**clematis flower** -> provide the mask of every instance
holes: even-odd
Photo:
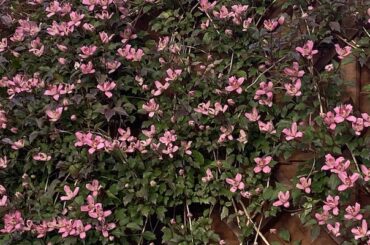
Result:
[[[0,207],[6,207],[7,206],[7,202],[8,198],[6,195],[3,195],[0,199]]]
[[[21,214],[20,211],[16,210],[15,212],[9,213],[8,213],[3,216],[4,228],[0,230],[1,233],[7,233],[9,234],[15,232],[22,232],[24,228],[25,224],[24,219],[23,219]]]
[[[243,93],[242,92],[242,90],[241,86],[243,83],[245,79],[244,77],[238,78],[235,77],[235,76],[231,76],[233,77],[230,77],[228,83],[230,84],[224,89],[229,92],[235,91],[239,94]]]
[[[18,150],[24,147],[25,143],[25,140],[23,139],[19,139],[19,140],[12,143],[11,148],[15,150]]]
[[[88,10],[91,11],[93,11],[95,7],[96,4],[97,6],[98,2],[97,0],[82,0],[82,4],[88,6]]]
[[[213,9],[217,3],[215,0],[213,3],[211,3],[207,0],[200,0],[200,10],[205,11],[203,12],[207,12]]]
[[[324,123],[328,126],[330,130],[335,130],[336,126],[335,117],[334,113],[329,111],[328,113],[327,111],[327,113],[323,115],[324,119]]]
[[[108,231],[109,231],[115,228],[116,226],[116,224],[114,223],[103,223],[101,224],[96,226],[96,230],[101,231],[103,236],[106,237],[110,236],[109,235]]]
[[[95,201],[93,196],[92,195],[88,195],[86,199],[87,201],[87,205],[82,205],[80,208],[81,212],[94,212],[95,208]]]
[[[94,211],[88,213],[91,218],[94,218],[101,222],[104,222],[106,217],[107,217],[112,214],[112,211],[108,210],[104,211],[101,203],[97,203],[96,205],[95,203],[95,207]]]
[[[342,172],[338,174],[339,179],[342,181],[342,184],[338,186],[338,191],[343,191],[354,186],[355,181],[356,182],[360,175],[357,173],[352,174],[354,175],[348,176],[349,175],[345,172]]]
[[[338,215],[339,213],[339,208],[338,208],[340,197],[338,196],[332,197],[334,196],[328,195],[325,202],[324,200],[324,203],[323,210],[329,212],[331,210],[334,215]]]
[[[51,156],[48,156],[46,153],[41,152],[37,153],[37,154],[33,156],[33,159],[37,161],[47,161],[51,160]]]
[[[251,24],[252,24],[253,20],[252,18],[247,18],[247,19],[243,21],[243,27],[242,31],[247,31]]]
[[[284,73],[292,79],[293,81],[299,78],[304,77],[302,76],[306,73],[302,70],[299,70],[299,66],[298,62],[293,62],[293,66],[291,69],[290,67],[284,68]]]
[[[90,230],[93,227],[89,224],[84,225],[81,220],[74,220],[73,225],[73,229],[70,233],[70,235],[75,236],[79,236],[81,240],[86,238],[86,232]]]
[[[104,92],[105,95],[109,98],[110,98],[114,95],[110,92],[112,90],[116,87],[116,83],[112,81],[113,82],[105,82],[98,85],[97,84],[97,88],[101,91]]]
[[[8,45],[7,38],[2,38],[0,42],[0,52],[6,51],[4,50],[6,49]]]
[[[275,30],[279,24],[278,21],[269,19],[265,20],[264,19],[263,25],[264,23],[264,28],[269,31],[271,32]]]
[[[368,225],[366,220],[364,218],[361,223],[361,227],[359,226],[355,227],[357,228],[352,228],[351,231],[353,233],[355,240],[357,240],[365,237],[370,235],[370,231],[368,229]]]
[[[161,114],[161,111],[159,110],[159,106],[155,101],[154,99],[150,99],[147,103],[143,104],[142,108],[147,112],[150,114],[148,115],[150,118],[154,116],[156,114]]]
[[[369,181],[370,179],[370,168],[368,168],[364,165],[361,165],[360,167],[362,172],[364,176],[364,181]]]
[[[273,83],[271,82],[265,83],[267,82],[262,82],[259,84],[259,88],[255,93],[254,99],[259,101],[259,104],[264,105],[266,105],[270,107],[272,106],[273,92],[272,93],[273,87]]]
[[[0,169],[5,169],[7,166],[9,161],[8,160],[6,156],[2,157],[0,159]]]
[[[247,119],[252,122],[255,122],[259,120],[260,119],[260,115],[258,113],[257,109],[254,107],[253,106],[252,111],[253,112],[247,113],[244,114]]]
[[[81,64],[80,67],[82,73],[85,74],[91,74],[95,73],[95,70],[91,61],[90,61],[86,64]]]
[[[276,131],[272,122],[272,121],[267,122],[265,123],[261,121],[258,121],[259,130],[262,132],[268,133],[271,134],[275,134],[276,132]]]
[[[362,113],[361,115],[364,121],[364,127],[370,127],[370,116],[366,113]]]
[[[314,44],[312,40],[308,40],[304,45],[303,47],[296,47],[296,51],[300,53],[302,56],[307,58],[308,59],[312,59],[314,55],[318,53],[318,50],[314,50],[313,48]]]
[[[298,131],[297,123],[295,122],[293,122],[290,129],[288,128],[283,129],[283,131],[281,131],[285,134],[285,138],[288,142],[289,141],[299,138],[302,138],[303,136],[303,132]]]
[[[203,178],[202,176],[202,182],[206,183],[211,181],[211,179],[212,181],[214,177],[211,170],[209,168],[206,170],[206,174]]]
[[[113,34],[109,36],[106,32],[102,31],[104,32],[99,32],[99,36],[102,43],[106,44],[110,42],[114,35],[115,34]]]
[[[82,54],[79,54],[80,57],[85,59],[86,58],[87,58],[95,53],[97,49],[97,46],[93,45],[89,45],[91,46],[83,46],[80,48],[80,52],[81,50]]]
[[[339,59],[342,59],[347,56],[351,54],[351,49],[353,49],[349,46],[346,46],[342,49],[339,44],[335,44],[335,49]]]
[[[334,227],[332,224],[327,224],[327,228],[331,234],[332,233],[334,236],[339,237],[341,235],[339,231],[340,229],[340,224],[339,222],[335,222],[335,223]]]
[[[76,26],[76,27],[80,26],[81,22],[83,19],[85,15],[83,14],[79,14],[78,12],[74,11],[72,11],[69,15],[70,17],[70,21],[68,22],[68,26]]]
[[[344,215],[345,219],[350,220],[361,220],[363,216],[364,215],[360,214],[360,204],[356,202],[354,206],[347,206],[346,210],[345,208],[346,214]]]
[[[352,122],[352,129],[356,132],[354,133],[358,136],[362,134],[360,133],[364,130],[365,126],[364,128],[364,122],[363,118],[356,118],[356,120]]]
[[[327,220],[328,220],[330,215],[328,211],[323,210],[323,212],[321,213],[317,213],[316,212],[315,217],[317,220],[319,225],[323,225],[326,224]]]
[[[311,183],[311,178],[308,178],[308,179],[304,177],[301,177],[299,180],[300,182],[296,184],[296,187],[299,189],[304,190],[308,195],[311,191],[311,187],[310,189]]]
[[[290,96],[294,96],[298,97],[302,95],[302,92],[300,91],[301,87],[301,80],[299,79],[297,79],[294,84],[290,83],[288,83],[284,84],[284,86],[286,90],[288,95]]]
[[[60,3],[58,1],[54,1],[50,3],[48,7],[46,7],[45,11],[48,13],[47,16],[49,18],[55,15],[56,14],[61,11]]]
[[[38,57],[42,56],[42,55],[44,51],[44,46],[41,42],[40,38],[38,36],[35,40],[31,41],[29,52],[33,53],[34,55]]]
[[[351,121],[349,122],[354,122],[356,121],[356,117],[350,115],[352,112],[352,105],[348,104],[344,105],[341,105],[334,108],[334,110],[336,114],[334,119],[336,123],[340,123],[346,120]]]
[[[226,6],[222,6],[219,11],[213,11],[213,15],[217,18],[221,19],[225,19],[229,18],[229,12]]]
[[[102,187],[99,183],[99,181],[95,179],[90,183],[86,184],[86,189],[87,189],[92,192],[92,194],[95,198],[98,195],[99,191]]]
[[[46,111],[46,115],[49,117],[49,121],[54,122],[58,121],[59,120],[61,116],[63,111],[63,107],[59,107],[54,110],[47,109]]]
[[[259,158],[261,157],[254,158],[255,163],[257,164],[255,168],[254,166],[254,172],[256,173],[260,173],[261,171],[265,173],[270,173],[271,171],[271,169],[269,165],[272,159],[272,157],[270,156],[266,156],[266,157]]]
[[[174,81],[175,80],[181,75],[182,71],[181,69],[176,69],[174,70],[170,68],[166,70],[167,77],[165,79],[166,82],[170,81]]]
[[[162,51],[167,47],[170,40],[169,36],[164,36],[166,37],[159,37],[159,40],[157,46],[157,51]]]
[[[239,135],[238,139],[237,139],[240,143],[245,144],[248,142],[248,137],[245,131],[241,129],[240,128]]]
[[[65,196],[61,196],[60,199],[63,201],[71,200],[75,198],[77,195],[79,191],[79,187],[76,187],[74,191],[72,191],[70,187],[67,185],[65,185],[64,188],[64,190],[66,194]]]
[[[154,96],[158,96],[162,94],[163,92],[169,88],[170,84],[167,82],[164,84],[160,83],[162,82],[156,81],[154,83],[156,87],[156,90],[152,90],[151,93]]]
[[[243,190],[245,186],[243,182],[242,181],[242,175],[238,173],[237,173],[234,179],[228,178],[226,178],[226,182],[230,185],[231,185],[230,191],[233,193],[237,191],[239,188],[239,190]]]
[[[218,140],[218,143],[220,143],[224,142],[228,140],[233,140],[232,131],[233,133],[234,127],[235,126],[231,126],[227,127],[221,126],[220,128],[221,134]]]
[[[278,199],[280,200],[275,201],[273,204],[273,206],[277,207],[281,206],[285,206],[283,207],[288,208],[290,205],[289,201],[290,195],[289,191],[284,192],[280,191],[278,194]]]
[[[128,44],[123,48],[119,48],[117,51],[118,55],[119,55],[127,60],[132,61],[141,61],[141,60],[144,55],[144,53],[142,49],[138,49],[132,48],[132,46]]]

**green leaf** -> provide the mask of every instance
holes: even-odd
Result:
[[[319,235],[320,235],[320,231],[321,231],[319,226],[313,226],[311,230],[311,239],[312,241],[316,240]]]
[[[279,231],[279,235],[284,241],[289,242],[290,240],[290,234],[288,230],[284,229],[283,229]]]
[[[224,206],[222,209],[221,216],[221,220],[222,220],[229,215],[229,209],[228,208]]]
[[[145,231],[143,234],[144,239],[149,241],[157,239],[156,238],[156,237],[154,233],[149,231]]]

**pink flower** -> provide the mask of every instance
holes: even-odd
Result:
[[[325,70],[328,72],[332,71],[334,69],[334,65],[333,64],[329,64],[325,66]]]
[[[296,186],[298,189],[304,190],[308,195],[311,191],[311,187],[310,189],[311,183],[311,178],[308,178],[308,179],[304,177],[302,177],[299,179],[300,183],[297,183]]]
[[[101,234],[105,237],[108,237],[109,235],[108,231],[109,231],[115,228],[116,226],[116,224],[114,223],[104,223],[100,225],[95,226],[97,227],[95,228],[103,233]]]
[[[54,110],[47,109],[46,112],[47,116],[49,117],[49,121],[54,122],[55,122],[59,120],[61,116],[63,111],[63,107],[59,107]]]
[[[168,90],[168,88],[170,84],[167,82],[164,84],[160,83],[162,82],[156,81],[155,82],[156,90],[152,90],[151,92],[153,96],[158,96],[162,94],[167,88]]]
[[[44,46],[41,42],[39,37],[38,36],[35,40],[31,41],[31,45],[30,43],[31,49],[30,47],[29,52],[33,53],[34,55],[38,57],[42,56],[42,55],[44,51]]]
[[[308,40],[304,45],[303,47],[296,47],[296,51],[300,53],[303,57],[307,57],[307,59],[312,59],[314,54],[317,54],[318,52],[318,50],[313,50],[313,48],[314,44],[312,40]]]
[[[80,26],[81,22],[81,21],[84,17],[85,16],[84,14],[80,14],[75,11],[74,11],[69,14],[71,20],[68,22],[68,26],[76,26],[76,27]]]
[[[112,38],[113,38],[114,34],[113,34],[109,36],[106,32],[102,31],[104,32],[99,32],[99,36],[101,40],[101,42],[105,44],[109,43]]]
[[[5,169],[7,167],[8,161],[7,157],[5,156],[3,157],[1,157],[0,160],[0,169]]]
[[[101,91],[104,92],[107,97],[110,98],[114,95],[110,92],[110,91],[114,89],[116,87],[116,83],[112,81],[113,82],[105,82],[98,85],[97,84],[97,88]]]
[[[212,3],[211,3],[207,0],[200,0],[200,9],[205,12],[209,12],[208,11],[213,9],[215,6],[217,2],[215,1]]]
[[[21,214],[18,210],[12,213],[5,214],[3,218],[4,224],[4,228],[0,230],[0,232],[5,233],[22,232],[25,224]]]
[[[109,70],[108,73],[109,74],[113,73],[114,72],[121,66],[121,62],[113,60],[111,61],[106,61],[105,64],[106,68]]]
[[[167,47],[170,40],[169,36],[164,36],[166,37],[159,37],[159,41],[157,45],[157,51],[162,51]]]
[[[202,177],[202,182],[206,183],[211,181],[214,177],[211,170],[208,168],[206,171],[206,176]]]
[[[76,187],[74,191],[72,191],[70,187],[67,185],[65,185],[64,188],[64,190],[66,194],[66,196],[62,196],[59,198],[63,201],[71,200],[75,198],[77,195],[79,191],[79,187]]]
[[[91,61],[90,61],[86,64],[81,64],[80,67],[82,73],[85,74],[91,74],[95,73],[95,70]]]
[[[181,75],[182,71],[181,69],[176,69],[174,70],[170,68],[166,70],[167,77],[165,79],[166,82],[170,81],[174,81],[175,80]]]
[[[282,133],[283,132],[286,135],[285,138],[288,141],[303,137],[303,133],[299,131],[298,130],[297,123],[295,122],[293,122],[290,129],[288,128],[283,129]]]
[[[269,19],[268,19],[263,22],[265,29],[266,29],[271,32],[275,30],[279,24],[278,21]]]
[[[338,186],[338,191],[343,191],[347,189],[348,188],[353,187],[355,182],[356,182],[360,175],[357,173],[352,174],[354,175],[348,176],[349,175],[345,172],[340,172],[338,175],[338,176],[342,182],[342,184]]]
[[[49,5],[45,10],[47,13],[48,11],[47,17],[49,18],[61,11],[60,3],[58,1],[54,1],[49,4]]]
[[[78,55],[82,58],[87,58],[95,53],[97,49],[97,46],[93,45],[89,45],[91,46],[82,46],[80,49],[82,53],[82,54]]]
[[[247,31],[251,24],[253,20],[252,18],[247,18],[247,19],[243,21],[243,31]]]
[[[302,92],[300,91],[301,87],[301,80],[299,79],[297,79],[294,84],[290,83],[288,83],[284,84],[284,86],[286,90],[288,95],[292,96],[296,96],[297,97],[302,95]]]
[[[259,120],[260,118],[260,117],[256,108],[257,107],[253,107],[252,112],[248,113],[246,113],[244,114],[247,119],[252,122],[255,122]]]
[[[86,184],[86,189],[87,189],[93,193],[91,194],[95,197],[97,196],[99,191],[102,187],[99,183],[99,181],[95,179],[94,179],[90,185],[90,183]]]
[[[4,110],[0,110],[0,128],[6,129],[8,120],[6,114]]]
[[[288,76],[293,80],[295,80],[295,79],[303,77],[303,75],[306,73],[302,70],[299,70],[299,64],[297,62],[293,62],[293,66],[292,68],[288,67],[284,69],[284,73]]]
[[[127,60],[134,61],[141,61],[141,60],[144,55],[144,53],[142,49],[137,49],[130,47],[132,46],[128,44],[123,48],[119,48],[117,51],[118,55],[119,55]]]
[[[339,231],[340,229],[340,224],[339,222],[335,222],[335,226],[330,225],[332,224],[327,224],[327,228],[329,231],[330,232],[335,236],[338,237],[341,235]]]
[[[258,121],[259,130],[262,132],[268,133],[271,134],[275,134],[276,132],[276,131],[272,122],[273,121],[270,121],[266,123],[262,122],[263,121]]]
[[[221,19],[225,19],[229,17],[229,12],[226,6],[222,6],[219,12],[217,11],[213,11],[213,15],[217,18]]]
[[[220,127],[221,135],[219,136],[218,143],[220,143],[224,142],[228,140],[233,140],[232,131],[233,133],[234,127],[235,126],[231,126],[227,127],[222,126]]]
[[[87,201],[87,205],[84,205],[80,207],[81,212],[94,212],[95,208],[95,201],[93,196],[92,195],[88,195],[86,199]]]
[[[368,168],[364,165],[359,166],[361,167],[361,170],[364,176],[364,181],[369,181],[370,179],[370,168]]]
[[[23,139],[19,139],[19,140],[12,143],[11,148],[15,150],[18,150],[24,147],[25,143],[25,140]]]
[[[361,223],[362,224],[361,227],[359,226],[356,228],[352,228],[351,231],[353,233],[355,240],[357,240],[365,237],[370,235],[370,231],[368,231],[368,225],[366,220],[364,218]]]
[[[156,114],[160,114],[162,112],[159,109],[159,105],[156,103],[154,99],[150,99],[147,103],[143,104],[142,108],[147,112],[149,113],[149,117],[151,118],[152,117]]]
[[[92,32],[95,31],[95,27],[91,24],[87,23],[84,23],[82,27],[84,30]],[[101,36],[100,36],[101,38],[103,37]]]
[[[257,100],[259,100],[259,104],[264,105],[266,105],[270,107],[272,106],[273,92],[272,93],[273,87],[273,83],[271,82],[265,83],[267,82],[262,82],[259,84],[259,88],[255,93],[254,99]]]
[[[95,7],[96,4],[97,6],[98,1],[96,0],[82,0],[82,4],[87,5],[89,10],[89,11],[93,11]]]
[[[349,46],[346,46],[342,49],[339,44],[335,44],[335,49],[338,55],[338,58],[341,59],[342,59],[347,56],[351,54],[351,49],[353,49]]]
[[[261,157],[254,158],[255,163],[257,164],[255,168],[254,167],[254,172],[256,173],[260,173],[262,170],[265,173],[270,173],[271,171],[271,169],[269,165],[272,159],[272,157],[270,156],[266,156],[266,157],[259,158]]]
[[[324,115],[324,123],[328,126],[330,130],[335,130],[336,126],[335,117],[334,113],[329,111],[325,114]]]
[[[244,77],[238,78],[235,77],[235,76],[231,76],[233,77],[230,77],[228,83],[230,84],[224,89],[229,92],[235,91],[239,94],[243,93],[242,92],[242,90],[241,86],[243,83],[245,79]]]
[[[362,113],[361,115],[364,121],[364,127],[370,127],[370,116],[366,113]]]
[[[89,216],[92,218],[98,219],[98,221],[103,222],[104,222],[106,217],[110,215],[111,215],[112,212],[110,210],[104,211],[101,203],[97,203],[96,205],[95,203],[95,207],[94,211],[90,212],[89,211]]]
[[[239,134],[239,135],[238,139],[237,139],[240,143],[245,144],[248,142],[248,136],[244,130],[242,129],[240,129]]]
[[[7,202],[8,198],[6,195],[3,195],[0,199],[0,207],[6,207],[7,206]]]
[[[243,190],[245,186],[243,182],[242,181],[242,175],[238,173],[237,173],[234,179],[228,178],[226,178],[226,182],[231,185],[230,191],[234,193],[235,192],[239,189],[239,190]]]
[[[159,141],[167,146],[168,145],[171,143],[176,141],[177,139],[177,135],[176,135],[174,130],[168,131],[170,130],[167,130],[162,137],[159,138]]]
[[[51,156],[48,156],[46,153],[41,152],[37,153],[37,154],[33,156],[33,159],[37,161],[47,161],[51,160]]]
[[[275,201],[273,204],[273,206],[277,207],[281,206],[285,206],[283,207],[288,208],[290,205],[289,201],[290,195],[289,191],[284,192],[280,191],[278,194],[278,199],[280,200]]]
[[[82,239],[85,239],[86,237],[86,232],[92,228],[93,227],[89,224],[88,223],[85,227],[83,224],[81,220],[75,220],[73,223],[73,228],[74,228],[70,233],[70,235],[77,236],[78,236]]]
[[[323,206],[323,210],[329,212],[331,209],[334,215],[338,215],[339,213],[339,207],[338,209],[339,201],[339,196],[332,197],[331,195],[328,195],[326,199],[326,201],[324,201],[325,205]]]
[[[329,218],[329,212],[324,210],[322,213],[317,213],[316,212],[315,217],[317,220],[319,225],[324,225],[327,221]]]
[[[364,128],[364,122],[363,118],[356,118],[356,121],[353,121],[352,124],[352,128],[355,132],[355,134],[359,136],[363,130]]]
[[[344,215],[345,219],[350,220],[354,219],[355,220],[361,220],[363,216],[364,215],[360,214],[360,204],[356,202],[354,206],[347,206],[346,210],[345,208],[346,214]]]
[[[110,13],[106,10],[104,10],[100,13],[98,13],[94,16],[97,18],[101,20],[107,20],[111,19],[114,13]]]
[[[334,110],[336,114],[334,119],[336,123],[340,123],[344,121],[345,120],[347,120],[351,122],[355,122],[356,121],[356,117],[350,115],[352,112],[352,105],[348,104],[344,105],[341,105],[334,108]]]
[[[6,51],[4,50],[6,49],[8,45],[7,40],[7,38],[2,38],[0,42],[0,52]]]

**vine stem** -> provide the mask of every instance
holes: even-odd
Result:
[[[238,211],[235,203],[234,198],[230,199],[232,200],[232,205],[233,203],[234,210],[236,214],[237,223],[239,228],[241,229],[240,223],[240,219],[238,215]]]
[[[266,245],[270,245],[270,244],[266,238],[260,231],[259,229],[253,221],[250,216],[243,202],[241,201],[238,202],[241,204],[241,205],[247,218],[250,222],[251,223],[252,223],[254,229],[261,238],[265,243]]]

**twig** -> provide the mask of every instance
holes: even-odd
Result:
[[[355,164],[358,172],[361,173],[358,163],[349,146],[348,145],[347,143],[346,145],[347,147],[350,152],[350,153]]]
[[[264,71],[257,76],[257,78],[244,90],[246,91],[256,83],[260,78],[260,77],[266,73],[274,67],[275,67],[275,65],[287,57],[285,56],[284,56],[277,61]]]
[[[148,221],[149,216],[147,216],[146,219],[145,223],[142,230],[139,242],[138,244],[141,244],[143,241],[143,235],[145,231],[146,226]]]
[[[247,218],[252,224],[254,229],[261,238],[265,243],[266,245],[270,245],[270,244],[267,240],[265,236],[262,234],[253,221],[250,216],[244,204],[242,203],[244,202],[239,201],[242,207]]]
[[[206,10],[205,13],[206,14],[208,18],[211,22],[217,33],[220,34],[220,33],[217,28],[217,27],[214,22],[212,18],[210,16]]]
[[[238,211],[234,200],[232,197],[231,201],[232,199],[232,205],[233,203],[234,210],[236,214],[237,223],[239,228],[241,229],[240,223],[240,219],[238,215]]]
[[[234,53],[233,51],[231,58],[230,65],[229,69],[228,74],[230,74],[232,69],[233,63]]]
[[[260,231],[261,226],[263,218],[264,217],[261,217],[258,228],[258,231]],[[255,245],[259,245],[257,244],[258,232],[255,237],[254,242],[253,244]]]

